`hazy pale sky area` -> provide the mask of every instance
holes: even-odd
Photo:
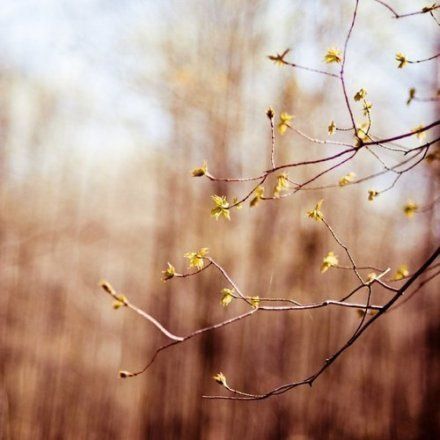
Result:
[[[160,43],[165,35],[190,35],[196,31],[193,12],[205,2],[181,1],[17,0],[0,2],[0,61],[3,71],[9,71],[29,79],[29,87],[16,90],[16,111],[25,116],[33,111],[29,107],[32,84],[41,84],[56,94],[57,129],[63,133],[46,141],[56,143],[56,149],[105,151],[123,157],[134,148],[159,149],[171,130],[168,116],[154,87],[164,69]],[[432,120],[432,105],[415,105],[404,110],[399,121],[393,120],[393,103],[403,104],[406,92],[413,83],[426,84],[427,91],[432,85],[432,63],[397,71],[394,56],[397,51],[403,51],[410,58],[424,58],[433,54],[436,48],[431,46],[436,25],[421,15],[405,20],[392,20],[387,10],[371,0],[362,0],[360,9],[359,20],[350,44],[347,71],[347,86],[353,90],[362,86],[368,88],[370,99],[387,123],[387,133]],[[294,62],[325,69],[322,59],[327,46],[341,46],[348,27],[346,20],[328,32],[328,42],[316,42],[313,34],[321,16],[331,12],[332,7],[310,0],[300,2],[290,1],[270,1],[261,28],[269,33],[263,44],[264,51],[255,54],[256,66],[252,81],[261,103],[259,107],[249,109],[254,124],[260,124],[263,110],[274,98],[273,76],[277,82],[279,75],[291,75],[292,71],[280,73],[264,56],[291,47]],[[322,77],[297,70],[295,74],[301,87],[310,91],[324,86]],[[402,11],[425,5],[423,1],[389,1]],[[150,79],[152,83],[139,87],[138,76]],[[345,0],[341,2],[349,15],[353,2]],[[21,131],[26,123],[23,119],[17,130]],[[382,120],[376,120],[377,130],[381,128]],[[325,118],[329,120],[334,116],[330,114]]]

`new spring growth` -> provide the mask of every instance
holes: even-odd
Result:
[[[274,198],[279,198],[281,192],[286,191],[289,189],[289,184],[288,177],[287,173],[283,173],[277,176],[277,183],[274,189],[274,193],[273,194]]]
[[[290,49],[289,48],[280,54],[278,53],[275,55],[268,55],[268,58],[276,64],[274,65],[281,66],[287,64],[287,63],[284,58],[286,57],[286,56],[290,51]]]
[[[208,170],[207,163],[208,162],[204,161],[202,166],[197,168],[194,168],[192,171],[192,176],[195,177],[200,177],[205,176]]]
[[[127,298],[123,295],[119,294],[117,297],[118,299],[114,301],[112,305],[115,310],[127,305]]]
[[[370,201],[374,201],[374,200],[379,194],[379,192],[375,190],[368,190],[368,200]]]
[[[127,299],[125,295],[119,294],[114,290],[110,283],[104,280],[102,280],[99,284],[101,288],[111,295],[115,300],[112,305],[114,309],[118,309],[123,306],[127,306]]]
[[[110,283],[105,280],[102,280],[99,282],[99,286],[108,293],[113,296],[116,296],[116,292],[110,284]]]
[[[409,199],[405,205],[404,204],[403,210],[404,214],[409,218],[412,218],[417,211],[418,210],[418,206],[414,201],[410,200]]]
[[[264,194],[264,187],[260,186],[259,186],[255,189],[254,194],[254,196],[250,202],[250,206],[253,207],[257,205],[260,201],[262,198]]]
[[[266,116],[270,119],[268,120],[273,120],[274,116],[274,111],[272,107],[269,107],[266,112]]]
[[[319,222],[323,220],[324,216],[321,210],[321,207],[324,200],[322,198],[321,200],[317,202],[317,203],[313,209],[307,212],[307,216]]]
[[[358,147],[362,145],[363,143],[364,142],[368,140],[368,136],[367,134],[369,127],[369,123],[367,122],[363,122],[358,126],[356,134],[357,141],[357,145]]]
[[[398,68],[402,68],[408,64],[408,60],[404,54],[400,52],[398,52],[395,58],[398,63]]]
[[[221,291],[221,303],[223,307],[227,307],[232,301],[234,299],[234,295],[235,289],[223,288]]]
[[[372,107],[372,103],[365,100],[364,99],[363,108],[363,115],[366,116],[370,114]]]
[[[374,272],[370,272],[372,273],[368,273],[367,277],[367,281],[369,284],[373,283],[376,279],[377,278],[377,274]]]
[[[401,264],[397,269],[395,273],[391,279],[393,281],[398,281],[403,279],[409,276],[409,270],[407,265],[405,264]]]
[[[219,384],[223,386],[227,386],[226,378],[224,374],[221,372],[220,372],[213,376],[213,379]]]
[[[338,259],[334,252],[330,251],[323,259],[323,261],[321,267],[321,273],[325,273],[329,268],[334,267],[338,265]]]
[[[416,93],[416,89],[413,87],[409,89],[409,94],[408,99],[406,103],[408,106],[414,100]]]
[[[349,184],[352,183],[356,176],[357,175],[353,172],[349,172],[349,173],[340,178],[338,183],[341,187]]]
[[[287,128],[291,128],[290,122],[295,117],[286,112],[282,112],[280,115],[280,119],[278,125],[277,124],[278,131],[282,136],[287,130]]]
[[[260,300],[259,296],[254,296],[250,298],[250,301],[253,308],[258,308],[260,304]]]
[[[367,93],[366,89],[362,88],[354,95],[354,100],[358,102],[359,101],[366,98],[367,94]]]
[[[169,263],[169,262],[167,263],[168,267],[166,268],[167,269],[162,271],[162,281],[166,282],[167,280],[171,279],[175,276],[176,272],[174,266]]]
[[[188,259],[189,261],[189,267],[191,268],[195,268],[199,270],[201,270],[204,266],[204,258],[208,253],[208,248],[201,248],[201,249],[195,252],[188,252],[184,254],[184,257]]]
[[[377,310],[365,310],[359,309],[355,311],[361,318],[364,317],[365,314],[373,316],[380,312]]]
[[[226,198],[226,196],[222,196],[214,195],[211,197],[213,201],[215,206],[211,210],[211,216],[213,216],[217,221],[220,217],[224,217],[228,220],[230,220],[230,216],[229,203]]]
[[[440,7],[440,5],[435,2],[432,5],[423,7],[422,10],[423,14],[424,13],[430,12]]]
[[[329,135],[333,135],[334,134],[336,130],[336,126],[334,121],[332,120],[329,125],[327,130]]]
[[[331,48],[329,49],[328,49],[325,55],[324,60],[326,63],[341,63],[343,58],[342,59],[342,54],[340,50],[336,48]]]
[[[416,136],[421,143],[426,137],[426,132],[424,131],[419,131],[424,129],[424,126],[421,124],[420,124],[411,131],[416,134]]]

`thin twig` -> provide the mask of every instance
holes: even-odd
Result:
[[[357,129],[352,109],[349,101],[348,94],[346,88],[344,74],[348,44],[355,24],[357,13],[359,2],[359,0],[356,0],[355,7],[353,14],[352,20],[346,39],[344,44],[343,57],[340,73],[340,79],[347,109],[349,113],[352,124],[353,129],[355,133],[357,133]]]
[[[308,71],[324,75],[335,78],[339,78],[340,77],[336,74],[324,71],[317,69],[304,66],[289,62],[288,63],[287,61],[283,63],[285,64],[292,67]]]
[[[387,3],[385,1],[381,0],[373,0],[376,2],[380,4],[386,8],[393,14],[393,18],[398,19],[428,13],[426,12],[431,12],[431,16],[433,11],[437,9],[440,8],[440,5],[436,6],[434,6],[431,10],[431,8],[427,11],[422,9],[417,11],[403,14],[400,14]]]
[[[129,302],[126,297],[117,293],[110,284],[106,281],[101,281],[100,285],[105,292],[106,292],[116,300],[132,310],[150,322],[154,325],[166,336],[170,339],[174,341],[181,341],[185,338],[175,335],[165,328],[161,323],[148,313]]]

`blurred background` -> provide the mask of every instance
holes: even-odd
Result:
[[[217,176],[251,176],[269,168],[270,129],[265,114],[267,106],[296,115],[295,124],[313,137],[325,138],[332,118],[340,128],[350,126],[338,80],[273,64],[265,56],[291,48],[288,60],[337,73],[337,66],[322,63],[328,47],[342,48],[353,10],[354,1],[216,0],[125,0],[15,0],[0,3],[0,438],[4,439],[324,439],[389,439],[435,438],[439,432],[438,404],[439,386],[439,284],[434,280],[402,307],[380,320],[310,388],[300,388],[270,400],[248,403],[203,400],[200,395],[223,393],[211,376],[222,370],[233,387],[256,393],[308,376],[349,337],[360,321],[357,312],[327,308],[306,313],[262,314],[193,340],[164,353],[146,374],[125,381],[118,378],[118,369],[138,370],[166,339],[154,327],[126,309],[112,310],[111,299],[97,287],[103,277],[133,302],[151,313],[173,332],[182,335],[242,313],[246,306],[234,302],[225,309],[220,304],[220,289],[227,286],[217,273],[209,270],[194,278],[159,281],[168,260],[181,272],[187,268],[183,253],[206,246],[248,295],[289,297],[305,303],[340,297],[357,284],[351,272],[335,270],[320,274],[321,259],[332,249],[346,265],[345,257],[324,227],[306,218],[305,212],[323,197],[325,216],[362,265],[417,268],[438,242],[438,210],[432,209],[408,219],[401,210],[408,197],[425,207],[438,195],[438,165],[423,163],[372,203],[367,201],[367,189],[385,189],[394,179],[390,174],[360,185],[321,191],[304,191],[292,197],[233,212],[231,223],[210,218],[211,194],[237,196],[252,188],[247,184],[223,184],[192,178],[190,171],[207,159],[210,171]],[[364,86],[373,105],[373,133],[386,138],[438,119],[436,102],[405,104],[411,86],[422,96],[433,96],[439,83],[436,61],[396,69],[395,52],[402,51],[411,59],[427,58],[438,52],[435,21],[426,14],[395,21],[384,7],[371,0],[362,0],[347,58],[346,77],[350,96]],[[315,157],[335,151],[335,146],[312,144],[289,130],[282,138],[277,135],[277,163]],[[382,169],[383,165],[365,150],[353,164],[322,177],[319,184],[335,183],[350,170],[361,177]],[[389,1],[401,13],[423,8],[425,1]],[[290,171],[291,179],[300,181],[323,169],[318,166]],[[402,158],[399,154],[381,150],[381,158],[390,166]],[[373,301],[384,302],[390,295],[378,289]],[[362,120],[360,105],[355,104],[357,120]],[[344,132],[335,139],[351,140]],[[414,147],[416,139],[401,144]]]

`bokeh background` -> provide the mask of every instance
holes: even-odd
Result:
[[[401,211],[408,197],[424,206],[438,194],[438,168],[424,163],[372,203],[367,201],[368,188],[383,189],[392,182],[392,175],[354,186],[322,191],[305,191],[290,198],[232,212],[231,223],[210,218],[210,194],[241,195],[249,185],[216,183],[190,177],[190,170],[206,159],[213,174],[224,176],[249,176],[269,167],[270,132],[265,112],[268,106],[296,115],[295,124],[312,136],[325,138],[330,119],[343,127],[349,125],[339,83],[331,78],[273,65],[265,56],[292,47],[291,61],[337,71],[321,61],[328,46],[342,47],[353,9],[354,1],[214,0],[200,1],[20,0],[0,2],[0,438],[4,439],[324,439],[425,439],[438,437],[439,355],[439,284],[435,280],[410,301],[375,324],[311,389],[302,388],[266,401],[247,403],[202,400],[201,395],[222,393],[211,375],[223,370],[232,386],[256,393],[307,376],[352,333],[360,319],[356,311],[328,309],[304,313],[262,314],[174,348],[160,357],[148,373],[134,379],[119,380],[118,369],[140,369],[165,338],[147,322],[125,309],[114,311],[97,284],[104,277],[133,302],[153,314],[174,333],[184,334],[243,312],[245,306],[233,303],[225,310],[219,302],[224,281],[211,270],[190,279],[162,283],[159,279],[167,261],[185,271],[184,253],[206,245],[248,295],[286,296],[305,302],[337,298],[357,284],[349,271],[319,272],[322,257],[330,250],[345,258],[322,226],[307,219],[305,213],[322,197],[327,218],[361,264],[395,268],[404,263],[414,270],[438,242],[438,213],[435,208],[408,220]],[[415,86],[422,96],[432,96],[439,82],[436,61],[397,70],[394,55],[401,50],[411,59],[427,58],[436,52],[438,25],[427,14],[396,21],[387,10],[372,0],[363,0],[347,57],[347,85],[351,96],[361,87],[367,88],[373,107],[373,133],[386,137],[438,119],[436,102],[405,104],[409,88]],[[277,162],[322,156],[336,147],[312,144],[290,131],[277,141]],[[365,151],[350,165],[323,178],[320,183],[334,183],[349,170],[363,177],[383,166]],[[424,1],[389,1],[403,13],[425,6]],[[322,168],[292,170],[290,177],[300,181]],[[383,161],[393,165],[401,156],[382,150]],[[377,290],[374,301],[383,302],[390,294]]]

